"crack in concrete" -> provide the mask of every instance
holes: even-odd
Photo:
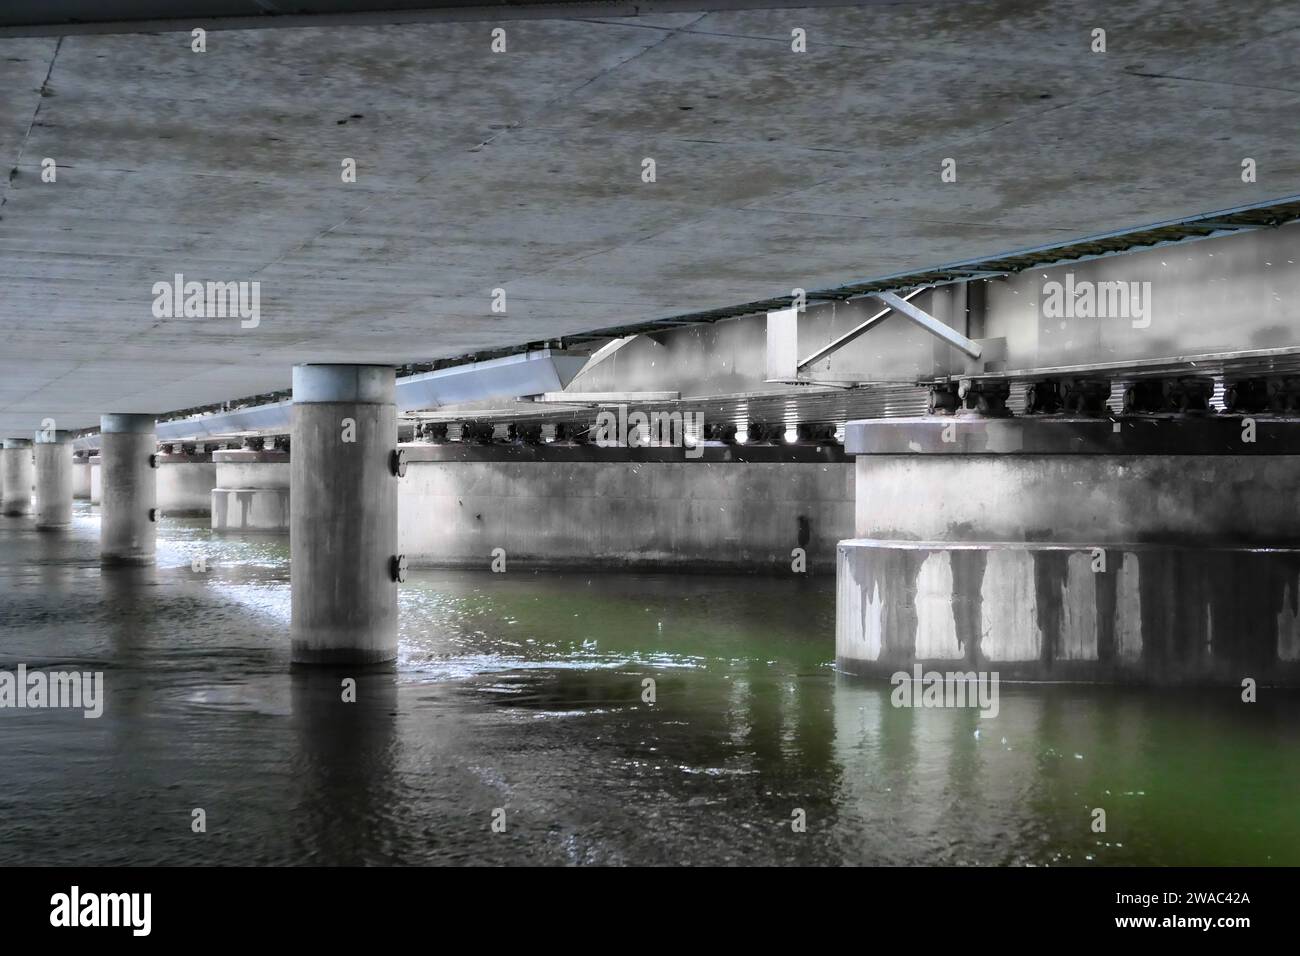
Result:
[[[4,193],[0,197],[0,210],[7,202],[8,194],[17,175],[29,140],[40,111],[43,100],[47,94],[47,90],[54,66],[62,45],[63,38],[61,35],[56,41],[47,70],[46,74],[38,91],[37,102],[28,125],[21,140],[16,158],[6,180]]]
[[[690,28],[696,25],[707,17],[709,13],[703,13],[693,21],[679,28],[674,28],[657,42],[645,47],[638,52],[605,70],[583,83],[565,93],[561,94],[546,102],[543,106],[548,106],[574,95],[594,83],[658,48],[670,40],[676,35],[690,32]]]
[[[1167,79],[1228,87],[1260,90],[1293,94],[1300,94],[1300,89],[1296,89],[1203,78],[1177,75],[1173,74],[1125,70],[1125,75],[1143,78]]]

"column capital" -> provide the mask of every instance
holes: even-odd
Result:
[[[294,404],[345,402],[364,404],[395,404],[395,370],[392,366],[374,365],[348,365],[306,364],[294,366],[292,377],[293,400]]]
[[[101,424],[100,429],[102,434],[148,434],[154,432],[156,427],[155,422],[156,416],[152,414],[126,413],[101,415]]]
[[[40,429],[35,431],[34,436],[34,440],[36,444],[69,444],[73,439],[73,432],[64,430],[50,430]]]

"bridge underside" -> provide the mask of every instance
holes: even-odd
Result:
[[[1294,144],[1296,7],[1267,2],[1118,5],[1100,12],[1071,3],[971,2],[629,10],[517,5],[498,11],[443,5],[313,19],[314,6],[272,23],[242,21],[239,0],[228,0],[195,22],[142,22],[149,5],[100,7],[101,22],[64,26],[68,9],[15,6],[0,23],[0,153],[10,168],[0,196],[0,422],[4,512],[43,531],[68,528],[74,495],[98,504],[104,564],[153,564],[159,516],[208,513],[214,532],[290,533],[293,659],[313,664],[389,662],[398,654],[398,585],[420,563],[477,567],[498,550],[517,565],[838,572],[836,656],[842,669],[874,674],[939,662],[1037,680],[1300,681],[1300,564],[1293,545],[1300,484],[1299,163]]]
[[[1300,193],[1291,133],[1300,98],[1290,75],[1295,9],[1263,2],[1218,6],[1121,5],[1099,16],[1074,4],[914,4],[664,13],[647,16],[397,24],[344,22],[269,30],[210,30],[205,53],[192,52],[190,31],[0,37],[0,152],[9,170],[0,204],[0,330],[0,432],[23,436],[49,417],[70,430],[93,426],[105,412],[160,413],[288,388],[290,366],[306,361],[401,364],[772,300],[795,288],[822,289]],[[180,274],[188,280],[260,282],[260,322],[155,316],[153,286]],[[1090,49],[1097,26],[1108,29],[1107,53]],[[492,28],[505,26],[506,52],[492,52]],[[356,160],[356,183],[342,182],[342,160]],[[792,30],[806,31],[807,52],[792,51]],[[1256,182],[1242,182],[1244,158],[1257,164]],[[955,159],[955,183],[941,180],[945,159]],[[643,182],[643,159],[655,160],[655,182]],[[505,312],[493,311],[494,289],[505,290]],[[53,160],[57,181],[42,181],[44,161]]]

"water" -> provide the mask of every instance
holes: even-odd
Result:
[[[0,665],[104,670],[108,700],[102,719],[86,721],[79,711],[0,710],[0,864],[508,864],[1300,864],[1300,699],[1271,692],[1247,706],[1231,691],[1194,694],[1063,686],[1002,686],[999,716],[984,720],[971,710],[909,710],[890,707],[889,688],[833,672],[833,581],[719,577],[414,571],[402,589],[401,655],[396,669],[357,675],[357,703],[342,703],[339,674],[292,671],[287,660],[289,593],[287,536],[213,537],[202,521],[163,519],[156,569],[100,570],[96,514],[79,504],[74,528],[64,535],[36,534],[29,519],[0,519]],[[1093,808],[1106,809],[1106,833],[1092,833]],[[505,808],[506,832],[491,832],[494,809]],[[195,808],[206,813],[207,833],[191,832]],[[646,677],[656,681],[654,705],[641,700]],[[790,827],[796,809],[806,814],[806,833]],[[207,574],[191,570],[200,554],[212,564]]]

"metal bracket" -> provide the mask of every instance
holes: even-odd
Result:
[[[407,470],[407,459],[405,450],[401,449],[395,449],[390,456],[390,469],[392,474],[397,477],[405,477]]]

